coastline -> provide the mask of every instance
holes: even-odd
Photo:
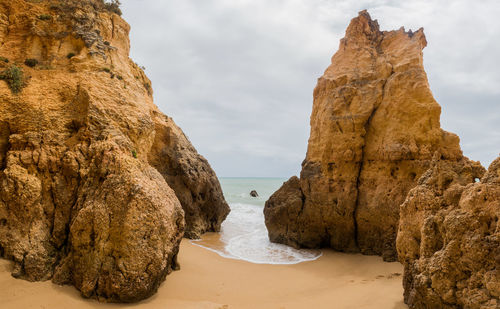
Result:
[[[191,243],[183,238],[179,255],[181,270],[171,273],[153,297],[135,304],[108,304],[82,298],[77,290],[71,286],[59,286],[49,282],[29,282],[11,277],[9,270],[12,263],[6,260],[0,260],[0,299],[2,299],[2,308],[39,308],[54,309],[71,307],[72,309],[89,308],[95,309],[108,308],[224,308],[333,308],[361,308],[400,309],[409,308],[403,303],[402,266],[398,263],[385,263],[380,257],[346,254],[324,249],[322,257],[312,261],[289,265],[255,264],[240,260],[223,258],[218,254]]]

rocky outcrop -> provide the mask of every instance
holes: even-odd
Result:
[[[151,150],[148,155],[148,162],[162,174],[169,185],[175,192],[184,209],[186,224],[185,236],[191,238],[198,238],[207,231],[218,232],[223,221],[229,213],[229,207],[224,198],[217,176],[210,166],[206,159],[199,155],[182,131],[171,119],[159,113],[154,113],[154,120],[157,133]]]
[[[433,98],[423,66],[422,50],[426,45],[426,39],[422,29],[407,32],[402,28],[396,31],[380,31],[377,21],[372,20],[366,11],[362,11],[351,22],[330,65],[318,82],[314,92],[314,100],[311,118],[311,130],[306,158],[302,164],[300,180],[292,178],[267,201],[264,212],[271,241],[305,248],[328,247],[342,251],[381,255],[387,260],[396,260],[395,243],[399,217],[399,207],[410,189],[416,185],[419,178],[430,166],[434,153],[439,153],[442,161],[456,161],[462,158],[458,137],[440,129],[440,106]]]
[[[127,302],[140,300],[153,294],[169,272],[177,267],[176,256],[185,229],[191,237],[209,230],[218,230],[228,211],[215,175],[206,161],[195,150],[179,128],[154,105],[150,82],[141,69],[129,59],[129,25],[98,0],[70,1],[42,1],[0,0],[0,80],[0,135],[0,255],[15,262],[13,276],[33,281],[52,279],[56,283],[72,284],[86,296],[106,301]],[[186,223],[182,207],[186,208]]]
[[[419,185],[411,190],[401,208],[401,216],[397,241],[398,258],[404,266],[404,276],[405,302],[412,308],[500,308],[500,225],[498,221],[500,214],[500,158],[492,163],[487,173],[483,176],[484,170],[478,163],[465,160],[457,162],[436,161],[431,168],[419,179]]]

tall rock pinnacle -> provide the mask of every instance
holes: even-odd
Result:
[[[362,11],[350,23],[331,64],[320,78],[314,91],[313,108],[310,121],[311,129],[306,158],[302,164],[300,179],[292,178],[267,201],[264,212],[271,241],[305,248],[329,247],[341,251],[380,255],[389,260],[396,260],[395,243],[399,217],[399,206],[404,200],[409,190],[415,186],[419,177],[428,169],[435,153],[442,160],[456,161],[462,158],[458,137],[440,129],[440,107],[431,94],[423,64],[423,50],[427,42],[422,28],[415,32],[400,29],[395,31],[380,31],[377,21],[372,19],[366,11]]]

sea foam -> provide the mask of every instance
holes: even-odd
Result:
[[[192,243],[213,251],[224,257],[243,260],[254,263],[263,264],[294,264],[307,261],[315,260],[321,256],[321,250],[315,250],[295,249],[286,245],[271,243],[268,238],[267,230],[264,223],[263,206],[254,204],[236,203],[230,203],[231,211],[222,226],[221,231],[216,240],[212,239],[208,240],[204,238],[200,240],[193,240]]]

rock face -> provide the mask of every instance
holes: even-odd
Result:
[[[395,243],[399,217],[399,207],[410,189],[416,185],[419,178],[430,166],[434,153],[439,153],[441,160],[457,161],[462,158],[458,137],[440,129],[440,106],[433,98],[423,66],[422,49],[427,45],[423,30],[405,32],[403,28],[396,31],[380,31],[377,21],[373,21],[365,10],[351,21],[330,66],[319,80],[314,92],[314,100],[311,118],[311,130],[306,158],[302,164],[300,179],[292,178],[267,201],[264,212],[271,241],[306,248],[329,247],[341,251],[381,255],[387,260],[396,260]]]
[[[217,177],[205,158],[198,154],[180,128],[174,123],[172,119],[156,111],[153,118],[157,134],[148,157],[149,163],[161,173],[180,201],[185,213],[186,226],[185,237],[198,239],[206,231],[219,232],[222,223],[229,213],[229,207],[225,200]]]
[[[144,73],[129,57],[129,25],[117,15],[107,10],[100,0],[68,1],[42,1],[0,0],[0,69],[0,132],[0,255],[15,262],[14,276],[33,281],[52,279],[55,283],[74,284],[85,296],[107,301],[126,302],[136,301],[152,295],[171,270],[177,268],[176,258],[180,241],[186,229],[188,236],[197,236],[208,230],[217,231],[228,212],[218,181],[206,160],[199,155],[179,128],[153,104],[151,85]],[[32,68],[24,65],[26,59],[37,59]]]
[[[412,308],[500,308],[500,225],[498,221],[500,214],[500,158],[492,163],[487,173],[482,177],[484,170],[479,164],[465,160],[457,162],[436,161],[431,168],[419,179],[419,185],[410,191],[405,202],[401,206],[401,216],[397,241],[398,258],[404,266],[404,276],[405,302]],[[481,177],[481,182],[474,181]]]

